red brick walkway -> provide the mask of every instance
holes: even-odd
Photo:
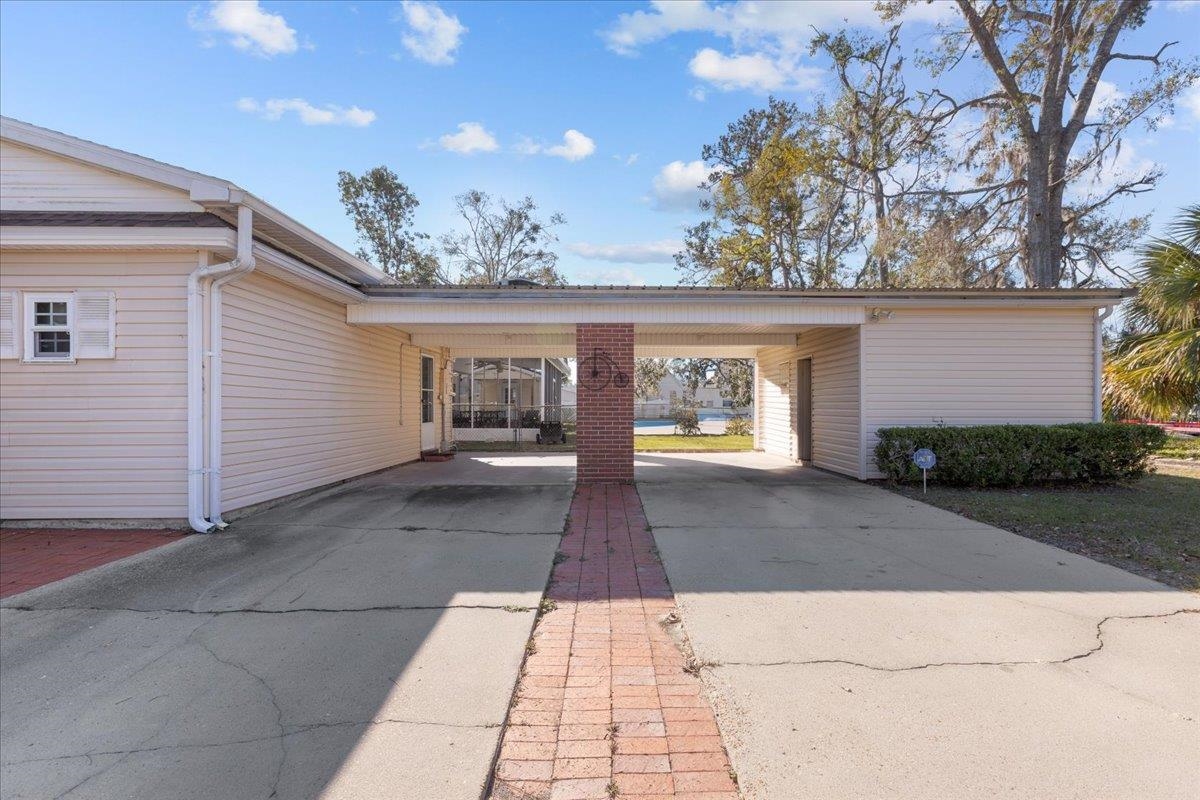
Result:
[[[546,598],[557,607],[544,613],[536,629],[502,742],[492,794],[493,800],[574,800],[611,798],[646,800],[737,800],[737,793],[713,714],[697,677],[684,670],[685,659],[660,620],[674,610],[674,602],[635,488],[631,485],[597,484],[579,486],[572,504],[570,520]]]
[[[7,597],[75,574],[97,566],[165,544],[178,538],[182,534],[165,531],[127,530],[79,530],[15,529],[0,531],[0,597]]]

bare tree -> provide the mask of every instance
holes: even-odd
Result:
[[[988,162],[975,189],[985,185],[1006,203],[1018,202],[1021,210],[1022,265],[1027,285],[1052,288],[1066,280],[1085,283],[1091,275],[1067,275],[1073,263],[1095,268],[1104,248],[1089,243],[1084,232],[1106,230],[1111,241],[1113,231],[1097,220],[1116,198],[1150,190],[1162,175],[1155,167],[1129,175],[1114,175],[1110,169],[1129,126],[1140,119],[1152,128],[1161,114],[1170,110],[1176,97],[1200,76],[1196,62],[1163,57],[1174,42],[1166,42],[1154,53],[1127,53],[1116,50],[1120,35],[1142,25],[1151,4],[1143,0],[956,0],[962,23],[943,28],[942,48],[929,61],[935,77],[974,56],[983,61],[998,85],[971,98],[956,98],[935,87],[930,94],[939,100],[931,112],[939,120],[979,113],[983,118],[981,133],[970,150],[969,167]],[[1139,84],[1100,105],[1096,101],[1107,69],[1117,61],[1142,62],[1151,70]],[[879,4],[887,17],[895,17],[916,0],[893,0]],[[1088,180],[1107,169],[1108,181]]]
[[[842,185],[862,200],[863,218],[872,222],[864,264],[855,282],[887,287],[894,284],[892,263],[900,246],[897,219],[915,207],[909,200],[912,193],[929,187],[937,160],[937,125],[930,125],[921,103],[908,91],[902,70],[904,62],[900,47],[900,25],[893,26],[882,38],[840,32],[835,35],[819,32],[810,45],[813,53],[823,53],[832,60],[839,91],[831,103],[819,102],[812,115],[812,127],[824,137],[823,161],[814,166],[825,180]]]
[[[537,218],[537,205],[528,196],[515,206],[503,200],[496,201],[489,195],[475,189],[456,197],[456,206],[466,225],[466,231],[445,234],[441,238],[442,247],[451,268],[457,273],[455,282],[479,285],[496,284],[506,280],[520,279],[529,280],[545,285],[561,285],[566,281],[556,270],[557,256],[549,247],[558,240],[552,229],[565,223],[565,217],[555,212],[546,223]]]

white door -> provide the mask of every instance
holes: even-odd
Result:
[[[421,363],[421,451],[436,450],[439,446],[437,439],[437,425],[435,421],[436,386],[435,377],[435,363],[433,357],[422,355]]]

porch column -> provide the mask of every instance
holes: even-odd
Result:
[[[609,324],[576,324],[577,385],[577,423],[576,442],[578,483],[631,483],[633,478],[634,327],[631,323]]]

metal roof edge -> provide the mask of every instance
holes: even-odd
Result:
[[[621,287],[599,286],[535,287],[464,287],[460,286],[410,287],[366,287],[368,302],[425,302],[431,300],[455,301],[520,302],[554,301],[671,302],[751,302],[812,301],[866,303],[981,301],[1100,301],[1116,303],[1137,293],[1136,289],[1129,287],[1082,289],[912,289],[878,290],[835,289],[810,290],[728,289],[717,287]]]

